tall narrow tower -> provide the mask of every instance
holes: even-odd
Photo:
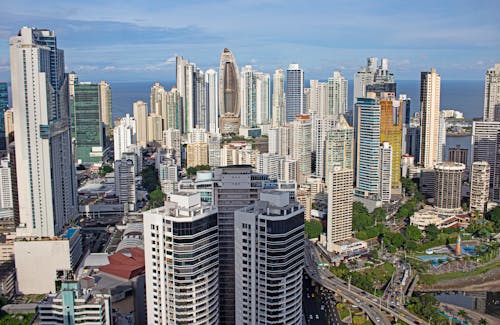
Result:
[[[240,121],[239,82],[240,82],[239,73],[237,64],[233,54],[229,49],[225,48],[222,53],[221,56],[219,72],[219,97],[220,121],[219,126],[222,134],[238,133]]]
[[[432,168],[435,163],[439,162],[438,156],[439,136],[439,124],[440,92],[440,76],[433,67],[430,72],[421,72],[421,91],[420,95],[421,99],[421,130],[420,153],[420,164],[427,168]]]
[[[293,121],[297,115],[304,114],[305,103],[304,96],[304,70],[300,68],[299,64],[290,64],[287,70],[286,95],[286,121],[289,122]]]
[[[483,121],[496,121],[500,122],[500,120],[495,119],[495,110],[500,110],[500,63],[496,63],[494,67],[487,70],[485,77],[485,87],[484,106]]]
[[[19,200],[20,226],[17,234],[37,236],[53,236],[61,232],[64,226],[77,216],[76,180],[71,147],[70,122],[67,76],[64,71],[64,52],[57,48],[55,32],[47,30],[23,27],[16,36],[10,37],[10,51],[12,94],[13,105],[15,112],[14,130],[16,139],[16,163]]]

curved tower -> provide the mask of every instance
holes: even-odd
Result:
[[[226,134],[233,133],[237,134],[239,130],[240,120],[239,95],[239,76],[238,67],[235,59],[232,53],[229,49],[225,48],[222,53],[221,56],[219,72],[219,100],[220,120],[219,127],[222,134]]]

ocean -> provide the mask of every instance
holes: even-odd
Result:
[[[441,109],[454,109],[463,112],[465,117],[470,119],[474,118],[481,117],[483,112],[484,90],[484,81],[478,80],[471,81],[443,80],[441,83]],[[132,105],[134,101],[141,100],[149,104],[150,89],[154,82],[111,82],[113,107],[113,118],[115,119],[123,116],[128,113],[132,115]],[[401,80],[397,82],[398,94],[407,94],[412,100],[411,104],[412,112],[419,111],[420,89],[420,80]],[[353,81],[348,81],[348,90],[349,108],[351,109],[352,103]],[[168,89],[176,83],[172,81],[160,81],[160,83]]]

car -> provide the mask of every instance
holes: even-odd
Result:
[[[322,304],[320,308],[323,312],[324,308],[325,310],[325,306]]]
[[[359,303],[361,301],[357,298],[355,298],[355,301]]]
[[[312,320],[313,319],[313,315],[311,315],[313,314],[309,315],[309,319]]]
[[[319,320],[319,316],[317,313],[315,316],[316,321],[317,320]]]

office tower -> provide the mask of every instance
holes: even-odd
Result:
[[[486,210],[487,205],[489,198],[490,184],[489,180],[490,176],[490,164],[486,161],[477,161],[472,164],[471,172],[470,189],[470,211],[472,212],[476,211],[482,216]]]
[[[392,174],[394,170],[392,165],[393,161],[393,149],[391,145],[387,142],[383,142],[380,148],[380,197],[383,203],[390,203],[392,191]],[[396,172],[400,173],[399,168]]]
[[[133,114],[135,122],[136,128],[136,143],[142,147],[146,147],[148,140],[148,111],[147,104],[140,100],[133,103]]]
[[[328,204],[327,227],[327,250],[331,252],[333,249],[333,243],[348,239],[352,237],[352,217],[353,195],[353,170],[340,166],[334,166],[329,172],[326,177],[328,186]]]
[[[100,102],[99,95],[99,84],[95,83],[77,81],[74,85],[74,95],[70,99],[72,118],[71,130],[75,145],[75,158],[77,162],[84,163],[97,163],[102,161],[103,151],[105,143],[104,125],[102,123]]]
[[[10,163],[8,159],[4,158],[0,162],[0,185],[1,183],[0,190],[0,209],[13,209],[13,196],[12,189],[11,172]]]
[[[432,168],[435,163],[439,161],[438,156],[439,137],[440,99],[440,76],[433,67],[430,72],[421,72],[421,79],[420,100],[421,124],[420,157],[419,163],[425,168]]]
[[[187,150],[186,168],[205,165],[209,165],[208,152],[209,146],[207,142],[196,142],[187,144],[186,152]]]
[[[311,132],[313,133],[312,138],[312,150],[314,151],[316,159],[315,162],[315,175],[324,179],[325,175],[325,141],[328,133],[335,128],[338,119],[337,116],[332,115],[328,115],[323,118],[313,118],[313,126]]]
[[[221,143],[222,137],[217,133],[212,133],[214,134],[210,134],[208,142],[208,155],[209,165],[212,167],[217,167],[221,166]]]
[[[265,73],[254,71],[255,84],[256,102],[256,122],[257,126],[269,125],[271,121],[271,108],[270,75]]]
[[[18,188],[21,225],[17,235],[46,236],[53,236],[59,233],[63,227],[76,217],[77,209],[76,182],[71,143],[68,91],[68,83],[64,70],[64,58],[63,51],[57,48],[54,31],[23,27],[16,36],[10,37],[10,59],[11,65],[12,99],[15,115],[14,124],[16,143],[17,184]]]
[[[14,115],[13,113],[14,111],[12,107],[4,112],[4,122],[5,130],[6,144],[7,150],[10,143],[14,142]]]
[[[251,65],[247,65],[242,68],[240,75],[240,95],[239,97],[240,101],[241,121],[241,125],[247,127],[256,127],[256,95],[255,82],[253,73]]]
[[[147,142],[161,142],[162,140],[163,135],[162,130],[162,123],[161,116],[158,115],[154,113],[152,113],[148,115],[147,122]]]
[[[219,324],[219,301],[218,292],[220,280],[218,276],[219,256],[218,252],[219,246],[217,208],[202,202],[199,193],[190,193],[183,192],[170,195],[170,202],[166,202],[165,206],[145,212],[143,220],[144,226],[144,242],[146,277],[147,320],[151,324]]]
[[[161,114],[162,96],[162,95],[165,90],[163,86],[159,83],[157,82],[151,87],[150,96],[150,105],[151,113],[154,113],[159,115]]]
[[[394,97],[396,94],[396,85],[393,73],[388,70],[388,60],[383,57],[379,66],[377,57],[367,58],[367,67],[361,67],[354,77],[354,82],[353,103],[357,103],[357,98],[364,98],[370,92],[375,92],[378,98],[382,92],[391,93]]]
[[[229,49],[225,48],[222,53],[221,56],[219,72],[219,83],[218,87],[219,95],[219,104],[220,116],[219,127],[222,134],[238,134],[240,122],[240,117],[239,84],[240,80],[238,68],[236,61],[232,53]]]
[[[126,114],[126,116],[120,119],[118,125],[116,125],[113,131],[114,147],[114,160],[120,160],[122,156],[122,153],[126,151],[129,146],[136,143],[136,123],[135,119]]]
[[[399,94],[399,100],[403,109],[401,109],[402,113],[401,117],[402,119],[402,133],[401,154],[409,154],[408,148],[409,138],[408,134],[409,134],[410,123],[411,113],[411,99],[405,94]]]
[[[446,212],[456,212],[461,210],[462,177],[465,170],[465,165],[453,162],[443,162],[441,163],[437,163],[434,167],[436,180],[435,183],[435,187],[434,206],[437,208]]]
[[[167,151],[170,151],[175,159],[176,165],[180,167],[182,163],[181,160],[182,145],[181,140],[181,134],[180,130],[174,129],[168,129],[163,131],[162,144],[163,148],[167,149]]]
[[[354,143],[354,130],[347,122],[344,116],[340,115],[333,129],[329,130],[326,134],[324,142],[324,158],[323,167],[325,179],[333,166],[339,166],[348,169],[353,169]],[[317,167],[317,170],[322,167]]]
[[[330,88],[330,83],[322,82],[317,81],[319,80],[310,80],[310,110],[316,114],[320,119],[330,114],[330,109],[329,111],[330,103]],[[333,87],[336,81],[332,79],[332,95],[333,97],[334,91]],[[332,97],[332,106],[334,102]],[[335,90],[343,90],[338,88]]]
[[[286,123],[285,110],[285,102],[284,81],[284,77],[283,70],[280,68],[274,71],[273,78],[272,106],[272,124],[273,128],[276,128],[282,126]]]
[[[365,98],[366,96],[366,85],[371,84],[373,81],[373,72],[369,70],[365,67],[361,67],[359,71],[354,75],[354,80],[353,84],[354,88],[353,93],[353,105],[357,104],[357,99],[360,98]]]
[[[495,108],[499,107],[500,103],[500,63],[496,63],[493,68],[488,69],[485,75],[485,89],[484,104],[483,121],[495,121],[500,122],[500,120],[495,119]]]
[[[162,130],[173,129],[180,129],[182,124],[182,120],[181,101],[180,94],[177,88],[173,87],[170,91],[165,91],[164,96],[162,110]]]
[[[252,172],[252,167],[247,165],[241,166],[227,166],[214,169],[214,180],[216,183],[214,195],[215,203],[219,210],[218,214],[219,236],[219,278],[220,288],[219,292],[220,312],[220,324],[235,324],[235,252],[234,223],[234,212],[238,209],[246,207],[258,200],[259,193],[267,180],[267,176],[265,175]]]
[[[110,139],[112,134],[112,128],[113,130],[112,123],[113,119],[112,118],[112,94],[110,85],[105,81],[99,81],[99,90],[100,112],[101,120],[104,125],[106,138],[106,145],[108,145]]]
[[[114,164],[115,184],[115,193],[119,200],[119,203],[124,205],[128,211],[135,211],[136,197],[135,176],[134,165],[132,160],[116,160]]]
[[[358,98],[355,109],[357,112],[357,134],[356,138],[357,142],[356,167],[356,193],[361,196],[374,199],[378,198],[379,194],[379,186],[380,182],[379,175],[379,159],[380,133],[380,107],[379,100],[375,98]]]
[[[438,141],[437,162],[441,162],[444,161],[444,157],[446,142],[446,130],[447,132],[446,125],[446,120],[444,112],[440,112],[439,119],[439,128]]]
[[[447,161],[451,161],[461,163],[467,166],[468,164],[468,149],[464,148],[463,149],[460,145],[456,145],[458,146],[452,148],[448,148],[448,157]]]
[[[490,199],[496,202],[500,202],[500,158],[498,154],[500,143],[498,138],[500,134],[500,122],[487,122],[473,121],[471,152],[472,162],[481,161],[487,161],[490,166]]]
[[[312,126],[310,117],[307,115],[297,115],[294,121],[290,123],[291,125],[291,154],[292,158],[297,160],[298,168],[298,182],[301,183],[305,182],[306,178],[311,175],[312,152],[311,135],[311,130]]]
[[[390,97],[384,98],[380,100],[380,143],[387,142],[392,149],[392,167],[391,176],[392,174],[391,186],[394,194],[399,194],[401,191],[401,161],[402,151],[401,146],[402,142],[403,116],[402,112],[404,101],[396,100],[391,95]]]
[[[298,64],[290,64],[287,70],[286,81],[285,105],[286,115],[286,122],[292,122],[296,117],[298,115],[304,114],[305,103],[304,98],[304,71],[300,68]]]
[[[348,86],[347,79],[343,77],[341,73],[337,71],[333,71],[333,76],[328,78],[328,114],[337,116],[341,114],[345,114],[347,111],[348,102],[347,104],[348,90]]]
[[[208,128],[209,121],[207,97],[207,85],[205,81],[205,76],[203,72],[198,68],[196,68],[194,74],[194,88],[195,103],[193,121],[193,126],[194,128],[198,127],[206,129]]]
[[[421,137],[420,135],[421,131],[420,127],[410,127],[407,131],[407,153],[415,157],[415,161],[420,161],[420,141]]]
[[[235,324],[302,324],[302,274],[304,266],[304,209],[296,202],[290,201],[288,192],[268,191],[261,193],[258,201],[254,204],[236,211],[234,220],[235,242],[235,254],[236,268],[235,272],[236,310]]]
[[[5,128],[4,114],[7,110],[9,105],[8,98],[8,84],[5,82],[0,82],[0,150],[7,150],[7,142]]]
[[[306,112],[306,114],[310,114],[314,113],[311,110],[311,88],[304,88],[304,99],[305,105],[304,112]]]
[[[209,119],[208,128],[209,133],[219,133],[219,111],[218,90],[217,73],[214,69],[210,69],[205,72],[205,79],[207,90],[207,107]]]

